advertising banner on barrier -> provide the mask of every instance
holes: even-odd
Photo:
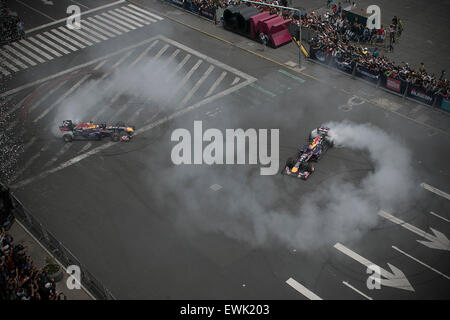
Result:
[[[450,99],[446,98],[442,98],[441,107],[442,109],[447,111],[450,112]]]
[[[362,78],[372,82],[375,83],[377,83],[379,79],[379,74],[376,72],[368,68],[363,66],[357,65],[355,75]]]
[[[335,57],[332,61],[331,65],[336,68],[347,73],[352,74],[352,73],[354,66],[354,62],[348,62],[343,59]]]
[[[183,7],[184,5],[184,0],[171,0],[173,4],[174,4],[178,6]]]
[[[400,93],[401,91],[401,81],[393,78],[387,77],[386,80],[386,88],[394,91]]]
[[[200,8],[199,13],[202,16],[207,18],[211,20],[214,20],[215,14],[215,9],[210,9]]]
[[[407,95],[412,98],[416,100],[420,101],[429,105],[432,105],[434,96],[431,92],[427,92],[420,86],[411,86],[408,90],[408,91]]]

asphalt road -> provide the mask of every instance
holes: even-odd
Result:
[[[92,44],[73,50],[66,46],[67,54],[55,48],[61,56],[52,55],[52,59],[11,72],[2,96],[8,114],[2,118],[9,134],[20,136],[24,147],[16,171],[7,176],[14,193],[36,216],[119,299],[310,299],[448,299],[450,266],[448,250],[431,249],[415,240],[424,240],[424,235],[380,217],[356,237],[325,232],[332,230],[347,230],[348,219],[316,215],[322,229],[306,232],[302,242],[294,243],[280,235],[297,227],[277,225],[277,212],[299,215],[298,208],[309,198],[322,192],[331,181],[359,183],[375,169],[366,153],[337,148],[330,150],[317,166],[315,173],[306,182],[279,175],[259,176],[259,165],[173,165],[170,156],[174,143],[170,140],[173,129],[184,128],[193,131],[193,120],[202,120],[204,128],[280,129],[280,168],[303,142],[311,129],[324,122],[348,120],[358,123],[371,123],[398,139],[411,152],[414,172],[414,199],[397,207],[392,215],[429,234],[432,228],[448,236],[450,203],[445,194],[438,195],[419,186],[422,181],[449,194],[449,132],[441,128],[435,129],[365,100],[358,100],[352,91],[344,92],[338,87],[355,87],[355,82],[345,76],[333,74],[310,63],[301,74],[179,24],[165,17],[160,20],[132,7],[127,8],[143,14],[148,24],[101,39],[93,40],[77,34]],[[55,127],[69,115],[75,120],[126,121],[137,126],[139,133],[132,142],[115,144],[108,141],[76,142],[66,145],[55,133]],[[367,268],[360,261],[369,261],[394,274],[397,286],[382,285],[380,290],[367,289]],[[28,34],[42,44],[49,31],[61,26],[56,24]],[[380,98],[402,105],[402,99],[378,91]],[[123,7],[126,3],[89,13],[94,20],[99,14]],[[327,80],[332,77],[338,88],[314,79],[307,74]],[[360,83],[358,90],[370,92],[373,88]],[[178,72],[164,84],[167,74],[178,68]],[[276,220],[265,230],[267,216]],[[405,277],[414,291],[405,290]],[[215,192],[211,186],[216,184],[222,187]],[[141,81],[133,82],[133,71]],[[165,7],[154,6],[156,14]],[[142,64],[153,58],[149,68]]]

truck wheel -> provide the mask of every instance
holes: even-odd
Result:
[[[63,137],[63,141],[66,142],[72,142],[73,140],[73,136],[69,134],[64,134]]]

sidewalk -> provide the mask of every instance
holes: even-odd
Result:
[[[17,219],[16,219],[8,232],[14,239],[14,243],[19,243],[23,241],[24,245],[27,249],[27,253],[32,259],[34,264],[38,269],[42,269],[45,265],[46,258],[50,257],[49,253],[25,230]],[[56,290],[64,293],[68,300],[92,300],[91,296],[82,289],[78,290],[69,290],[66,285],[68,274],[63,271],[63,279],[56,284]]]

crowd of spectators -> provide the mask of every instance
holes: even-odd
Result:
[[[24,22],[17,16],[12,14],[6,5],[6,0],[1,0],[0,3],[0,44],[7,43],[11,41],[17,40],[25,37]]]
[[[1,228],[0,239],[0,300],[65,300],[64,293],[56,291],[56,285],[54,279],[49,277],[47,271],[46,267],[40,271],[34,266],[31,257],[27,255],[27,248],[21,243],[15,245],[13,237],[6,232],[3,227]]]
[[[27,253],[27,249],[22,242],[15,245],[13,237],[5,230],[9,230],[14,219],[12,218],[11,211],[13,207],[11,199],[9,195],[9,190],[4,190],[0,187],[0,223],[0,300],[65,300],[64,294],[56,291],[56,285],[54,279],[49,277],[47,267],[40,271],[34,266],[31,258]]]
[[[389,34],[390,42],[390,46],[395,39],[395,35],[399,29],[399,20],[395,15],[388,29],[374,29],[370,30],[357,23],[351,23],[340,14],[339,10],[335,10],[334,13],[326,13],[323,17],[314,13],[302,17],[302,25],[305,27],[315,31],[317,35],[310,40],[310,44],[314,49],[319,49],[332,57],[336,57],[341,61],[348,64],[354,62],[369,69],[377,74],[381,74],[398,80],[402,80],[414,85],[421,86],[428,92],[440,95],[447,98],[450,90],[449,82],[445,77],[445,71],[443,70],[440,75],[426,72],[423,62],[418,70],[413,69],[409,64],[403,62],[398,64],[386,57],[380,55],[377,48],[369,49],[366,47],[363,48],[362,44],[369,45],[377,41],[383,41],[386,34]]]

